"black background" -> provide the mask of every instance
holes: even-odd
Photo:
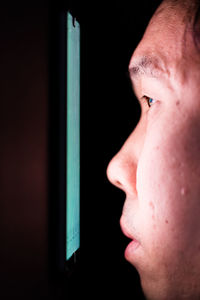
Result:
[[[137,123],[141,111],[135,99],[127,76],[128,64],[133,51],[141,38],[150,18],[160,1],[151,0],[129,1],[72,1],[67,3],[55,1],[35,1],[11,2],[1,5],[0,13],[1,26],[0,67],[0,93],[1,99],[0,122],[1,153],[0,158],[0,275],[1,279],[0,298],[5,299],[18,296],[28,299],[66,299],[66,294],[74,287],[76,296],[94,299],[98,297],[130,297],[134,299],[143,299],[137,271],[124,260],[124,250],[129,241],[121,233],[119,222],[125,195],[110,184],[106,177],[106,169],[110,160],[120,148]],[[53,18],[59,8],[69,6],[81,23],[81,158],[81,263],[77,271],[68,279],[60,277],[48,282],[49,224],[49,165],[49,100],[50,96],[49,65],[52,51],[49,46]]]
[[[156,6],[156,1],[117,1],[110,5],[106,2],[93,3],[90,10],[86,10],[87,19],[82,15],[84,28],[83,55],[83,109],[82,113],[84,134],[82,142],[83,150],[87,159],[83,159],[83,195],[82,210],[83,232],[82,236],[83,242],[83,253],[89,252],[85,255],[92,277],[93,284],[102,295],[116,296],[121,295],[135,299],[143,299],[137,272],[124,259],[124,250],[129,241],[122,235],[119,225],[119,220],[125,197],[124,193],[112,186],[106,179],[106,169],[110,159],[115,155],[134,128],[139,119],[140,109],[134,96],[127,76],[128,64],[133,51],[144,33],[145,28]]]

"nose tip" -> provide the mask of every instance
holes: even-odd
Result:
[[[118,188],[122,190],[127,194],[132,194],[136,195],[137,194],[136,187],[136,171],[137,167],[136,162],[133,157],[129,157],[131,156],[125,151],[120,150],[112,159],[108,165],[107,170],[107,176],[109,181]]]
[[[121,189],[123,189],[123,186],[120,180],[120,168],[118,164],[117,165],[117,160],[115,156],[110,162],[108,165],[107,170],[107,177],[110,182],[117,187]]]
[[[146,121],[145,117],[142,122],[140,121],[137,126],[128,138],[122,147],[119,151],[113,158],[108,165],[107,170],[107,176],[110,182],[117,187],[123,190],[126,194],[130,194],[137,197],[137,172],[140,155],[143,147],[146,129]]]

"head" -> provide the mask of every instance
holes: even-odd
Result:
[[[187,299],[200,299],[200,293],[200,56],[198,28],[198,1],[189,0],[183,1],[167,0],[161,4],[150,21],[142,39],[131,58],[129,68],[133,89],[141,106],[141,114],[139,122],[120,150],[111,161],[107,170],[107,174],[110,181],[125,192],[126,197],[120,222],[122,230],[132,241],[125,251],[125,257],[136,268],[139,273],[143,290],[148,299],[156,300]]]

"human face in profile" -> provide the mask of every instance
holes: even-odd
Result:
[[[174,299],[200,299],[200,54],[195,47],[190,28],[185,22],[185,10],[180,7],[169,8],[166,2],[160,6],[151,20],[141,41],[132,56],[129,66],[130,75],[134,91],[141,105],[141,116],[138,124],[124,144],[121,149],[111,161],[108,167],[107,174],[110,181],[125,192],[126,197],[120,222],[123,233],[132,240],[125,251],[125,257],[138,270],[145,295],[149,299],[167,300]]]

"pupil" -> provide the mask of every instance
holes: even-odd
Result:
[[[149,101],[150,106],[153,102],[153,99],[151,97],[149,100]]]

